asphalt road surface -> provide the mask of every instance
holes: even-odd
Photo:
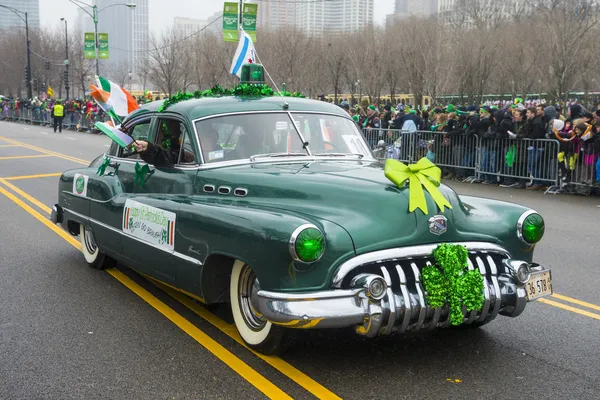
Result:
[[[69,131],[57,134],[45,128],[0,121],[0,399],[252,399],[256,398],[393,399],[600,399],[600,383],[600,198],[564,196],[486,186],[449,183],[460,193],[500,199],[530,206],[546,217],[546,236],[536,250],[536,261],[552,269],[554,296],[529,304],[522,316],[512,319],[500,316],[494,322],[476,331],[441,330],[425,335],[363,339],[350,331],[298,332],[294,347],[282,357],[261,357],[242,346],[225,307],[207,309],[189,298],[160,287],[122,266],[106,272],[88,269],[78,249],[78,242],[47,221],[51,206],[56,202],[58,176],[64,170],[84,165],[108,149],[108,137]]]

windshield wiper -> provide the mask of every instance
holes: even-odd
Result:
[[[356,156],[360,159],[361,159],[365,156],[363,154],[357,153],[317,153],[313,155],[316,156],[335,157],[352,156]]]
[[[289,152],[285,153],[273,153],[259,154],[253,155],[250,157],[250,161],[255,161],[255,159],[260,158],[270,158],[281,157],[302,156],[307,156],[307,154],[305,153],[300,153]]]

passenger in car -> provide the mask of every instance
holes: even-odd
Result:
[[[167,120],[161,126],[161,130],[158,136],[163,138],[161,145],[144,141],[137,141],[133,143],[136,152],[140,154],[140,158],[148,164],[152,164],[157,166],[172,165],[176,164],[178,160],[180,149],[180,140],[181,132],[179,122],[175,120]]]

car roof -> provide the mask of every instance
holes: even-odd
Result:
[[[225,96],[221,97],[210,97],[186,100],[179,102],[168,107],[166,111],[183,115],[192,121],[201,118],[213,115],[240,112],[246,112],[283,111],[285,102],[288,106],[287,111],[294,112],[304,112],[308,111],[315,112],[331,113],[349,118],[349,115],[341,108],[333,104],[321,101],[315,100],[292,97],[271,96],[269,97],[250,97]],[[130,114],[122,123],[126,123],[130,120],[147,113],[156,113],[165,100],[151,102],[144,105]]]

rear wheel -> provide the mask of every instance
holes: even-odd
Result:
[[[230,286],[230,298],[231,308],[235,324],[237,329],[245,343],[251,348],[264,354],[272,354],[281,352],[284,348],[284,328],[274,325],[256,312],[251,302],[251,296],[258,291],[258,282],[255,274],[250,266],[238,260],[234,264],[231,275]]]
[[[81,250],[88,265],[93,268],[101,270],[106,268],[110,268],[116,266],[116,261],[111,258],[104,253],[100,251],[96,243],[94,235],[90,227],[80,224],[80,234]]]

